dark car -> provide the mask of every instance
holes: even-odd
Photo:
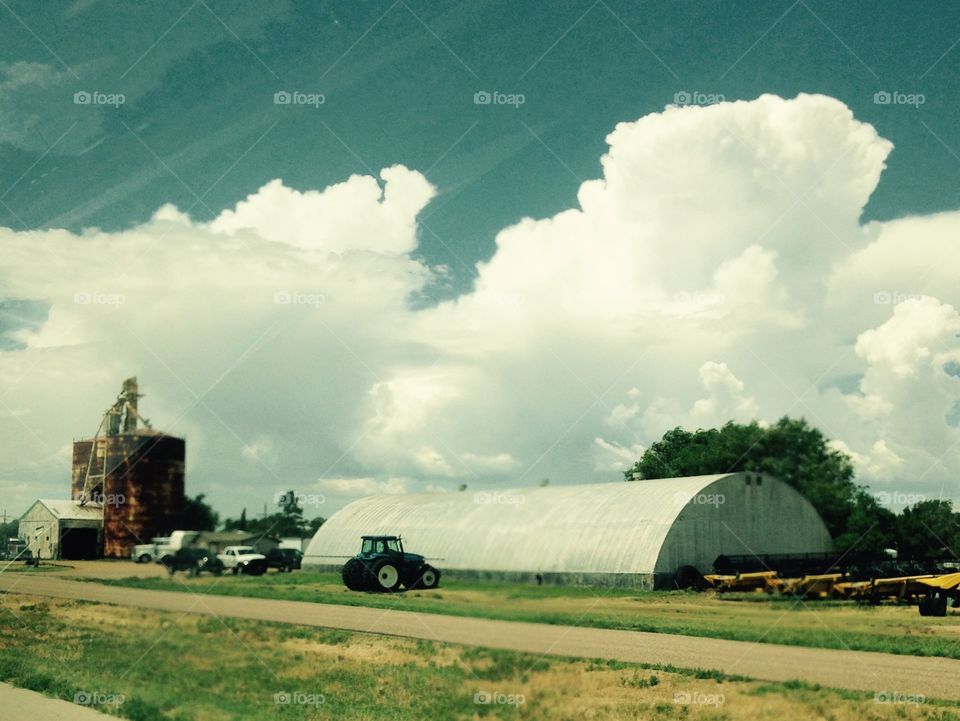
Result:
[[[268,568],[275,568],[282,572],[290,572],[295,569],[301,569],[303,554],[300,550],[292,548],[273,548],[267,552],[266,559]]]
[[[224,563],[207,549],[193,548],[180,548],[172,555],[164,556],[161,562],[172,576],[177,571],[184,571],[195,577],[203,572],[208,572],[218,576],[224,572]]]

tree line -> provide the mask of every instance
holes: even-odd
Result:
[[[872,554],[894,548],[900,558],[954,558],[960,548],[960,513],[954,511],[950,500],[922,499],[906,507],[898,514],[886,507],[868,487],[857,483],[854,464],[849,455],[831,446],[824,434],[804,419],[792,419],[785,416],[772,425],[764,427],[755,421],[745,424],[730,421],[720,428],[688,431],[680,427],[674,428],[649,447],[625,475],[627,481],[748,471],[767,473],[789,484],[806,497],[821,515],[838,551],[852,549]]]

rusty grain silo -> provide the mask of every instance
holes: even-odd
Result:
[[[73,447],[71,497],[83,503],[90,501],[102,504],[104,517],[103,552],[105,557],[129,557],[134,545],[149,542],[154,536],[163,535],[178,527],[184,508],[185,452],[184,439],[153,430],[139,415],[137,408],[138,393],[136,378],[126,380],[117,402],[105,414],[95,438],[75,441]],[[140,428],[137,421],[143,421],[147,428]]]

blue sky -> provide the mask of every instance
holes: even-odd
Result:
[[[860,480],[894,498],[957,496],[960,403],[957,239],[960,235],[960,4],[933,2],[432,2],[244,2],[209,0],[28,2],[0,0],[0,471],[0,489],[13,505],[63,494],[72,438],[90,434],[125,376],[139,375],[148,418],[188,439],[188,491],[206,493],[229,515],[292,487],[327,498],[323,514],[363,494],[534,484],[611,481],[668,428],[804,415],[855,457]]]

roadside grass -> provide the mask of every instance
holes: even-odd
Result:
[[[853,720],[960,721],[960,704],[926,701],[921,704],[876,703],[873,694],[837,691],[795,682],[763,683],[730,677],[709,669],[685,670],[614,662],[574,660],[282,624],[179,614],[92,603],[4,594],[0,599],[0,680],[72,702],[77,694],[123,701],[96,706],[97,710],[136,721],[211,721],[343,719],[347,721],[409,720],[530,719],[549,721],[611,721],[630,718],[747,721],[763,718]]]
[[[715,595],[690,592],[637,591],[620,588],[518,585],[444,580],[440,589],[389,594],[358,593],[345,590],[337,574],[303,572],[290,574],[268,574],[261,577],[139,578],[109,579],[96,582],[126,587],[349,605],[506,620],[654,632],[798,646],[880,652],[907,655],[960,658],[960,615],[953,611],[945,618],[920,617],[915,607],[892,605],[871,606],[839,601],[806,600],[762,594]]]

